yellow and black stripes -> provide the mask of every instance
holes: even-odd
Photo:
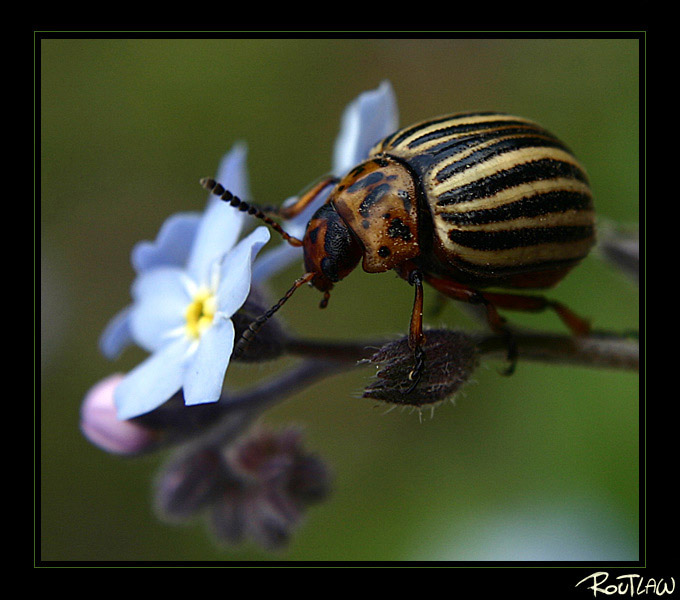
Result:
[[[373,149],[374,155],[386,154],[402,159],[417,174],[430,210],[440,259],[481,279],[495,279],[574,265],[587,254],[594,241],[594,216],[591,194],[585,172],[566,146],[546,130],[528,120],[498,113],[473,113],[432,119],[403,129],[385,139]]]

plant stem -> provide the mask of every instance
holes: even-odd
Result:
[[[524,359],[553,364],[574,365],[595,368],[604,368],[635,371],[639,371],[639,343],[637,339],[610,334],[601,334],[582,337],[549,334],[540,332],[521,332],[515,334],[520,360]],[[506,349],[504,338],[496,335],[487,335],[479,339],[478,346],[481,354],[488,357],[505,355]]]
[[[639,371],[639,343],[637,339],[610,333],[599,333],[584,337],[551,334],[542,332],[519,331],[513,332],[519,353],[519,358],[543,363],[573,365],[595,368],[607,368],[634,371]],[[381,347],[392,340],[378,340],[351,342],[328,342],[298,338],[294,338],[287,341],[286,349],[291,354],[299,356],[320,358],[334,361],[355,363],[371,356]],[[496,334],[471,334],[476,341],[481,356],[487,358],[503,357],[507,351],[507,341],[504,336]]]
[[[389,339],[365,341],[334,342],[290,337],[286,342],[286,352],[303,359],[299,364],[287,371],[245,390],[236,392],[225,391],[219,402],[186,408],[181,392],[154,412],[137,418],[140,423],[166,432],[159,440],[159,446],[172,445],[190,439],[203,446],[210,445],[220,446],[239,435],[266,409],[314,382],[334,374],[354,368],[360,361],[371,357],[386,344],[394,340]],[[520,359],[545,363],[635,371],[639,371],[639,343],[637,339],[620,335],[601,333],[585,337],[576,337],[538,332],[520,331],[513,332]],[[507,353],[507,340],[503,335],[470,333],[481,358],[504,358]]]

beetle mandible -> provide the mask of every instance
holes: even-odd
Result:
[[[517,353],[509,329],[497,309],[537,311],[552,308],[574,335],[586,335],[590,329],[588,322],[560,303],[538,295],[484,291],[488,288],[515,289],[536,289],[553,287],[587,254],[595,241],[595,215],[587,175],[570,150],[557,138],[531,120],[495,112],[453,114],[426,120],[399,130],[377,143],[364,161],[340,179],[329,177],[322,179],[290,207],[261,208],[242,201],[212,179],[200,180],[203,186],[233,206],[266,221],[292,245],[303,247],[305,272],[280,301],[248,327],[234,349],[237,356],[261,327],[303,283],[308,283],[325,293],[320,305],[325,308],[333,285],[349,274],[360,262],[367,273],[394,271],[416,288],[409,332],[409,344],[415,356],[408,391],[415,387],[425,366],[423,320],[423,282],[452,299],[484,305],[491,330],[508,336],[508,357],[513,368]],[[315,200],[327,186],[334,186],[326,202],[313,214],[302,241],[287,234],[273,217],[292,218]]]

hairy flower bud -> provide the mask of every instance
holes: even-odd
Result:
[[[478,352],[474,342],[467,334],[446,330],[428,330],[425,336],[425,342],[422,348],[425,354],[425,366],[419,379],[414,386],[409,377],[414,367],[414,353],[406,338],[386,344],[371,357],[363,362],[375,364],[378,369],[375,380],[365,389],[363,396],[398,405],[417,407],[432,406],[455,394],[470,377],[478,365]]]
[[[323,500],[329,492],[330,477],[326,465],[316,457],[305,452],[302,446],[302,434],[298,429],[290,428],[280,431],[258,430],[236,443],[227,453],[227,460],[236,475],[242,477],[243,485],[241,491],[240,508],[217,506],[213,518],[217,533],[225,532],[232,536],[237,532],[250,538],[261,546],[270,549],[277,549],[286,545],[294,529],[300,522],[307,506]]]
[[[228,479],[228,474],[223,465],[218,451],[210,447],[193,452],[182,453],[167,465],[158,478],[156,485],[156,504],[161,515],[172,520],[180,520],[191,516],[206,505],[212,498],[212,493]]]
[[[280,431],[256,430],[249,433],[232,444],[196,444],[183,451],[165,467],[157,481],[156,490],[156,504],[161,515],[171,520],[185,520],[200,513],[205,513],[217,539],[231,545],[250,540],[264,548],[272,550],[285,546],[294,531],[299,525],[308,506],[324,499],[328,495],[330,478],[326,464],[303,449],[301,433],[294,428]]]

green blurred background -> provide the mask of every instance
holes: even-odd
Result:
[[[521,363],[511,379],[498,375],[499,363],[486,363],[460,396],[421,421],[415,412],[386,411],[358,394],[373,372],[369,366],[319,383],[266,413],[264,423],[303,425],[308,448],[328,461],[334,471],[334,492],[328,501],[311,509],[287,552],[269,555],[250,545],[227,550],[216,546],[201,521],[178,527],[157,520],[150,500],[153,476],[168,457],[163,453],[139,459],[114,458],[88,443],[78,430],[79,406],[88,388],[110,373],[129,369],[143,358],[141,350],[130,349],[114,364],[98,353],[97,340],[108,319],[127,303],[133,275],[128,256],[136,241],[154,238],[162,222],[173,212],[203,209],[207,198],[197,179],[214,173],[221,156],[238,140],[247,141],[252,198],[264,204],[282,202],[328,170],[341,112],[360,93],[390,79],[398,100],[401,125],[446,112],[488,108],[534,118],[563,139],[587,166],[601,218],[625,224],[638,222],[639,40],[625,39],[54,39],[40,42],[40,196],[41,326],[39,433],[39,550],[43,560],[83,561],[112,560],[473,560],[559,558],[634,560],[638,559],[639,495],[639,382],[637,374]],[[392,275],[370,276],[358,270],[336,288],[327,311],[317,311],[318,293],[298,293],[281,313],[289,327],[307,335],[356,338],[407,332],[413,290]],[[638,290],[593,254],[551,294],[604,328],[618,331],[638,328]],[[452,303],[429,325],[472,326],[470,320]],[[513,316],[515,322],[563,331],[555,315]],[[277,298],[302,271],[295,265],[271,281]],[[247,382],[270,367],[231,367],[236,382]]]

